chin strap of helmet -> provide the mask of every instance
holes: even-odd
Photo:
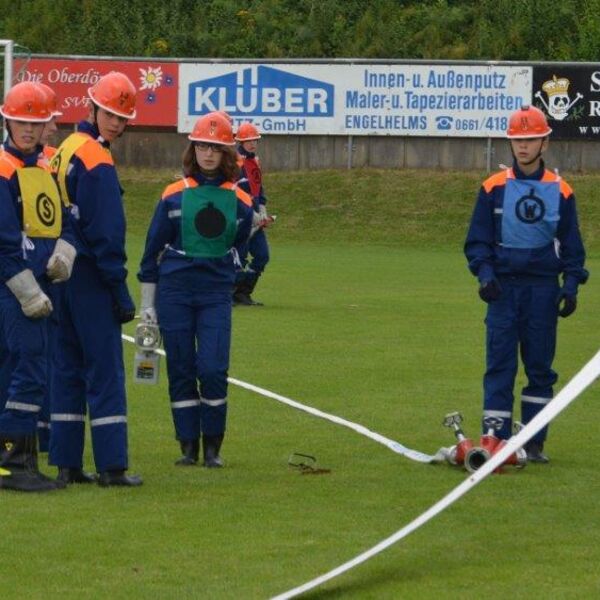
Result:
[[[6,119],[4,119],[4,126],[8,134],[8,138],[9,138],[14,141],[12,137],[12,132],[10,126],[10,121]]]
[[[99,108],[100,108],[96,103],[90,100],[93,107],[93,124],[97,127],[99,132],[98,123],[98,119],[97,117]],[[126,128],[124,128],[122,132],[116,137],[120,138],[124,133]]]
[[[532,159],[526,162],[521,161],[522,164],[526,166],[530,165],[536,162],[542,155],[542,148],[544,141],[547,138],[539,138],[541,139],[541,143],[538,151],[535,157]],[[514,161],[518,161],[515,155],[511,143],[511,153]]]

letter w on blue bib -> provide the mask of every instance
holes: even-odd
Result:
[[[504,247],[527,249],[539,248],[547,245],[552,242],[555,237],[559,219],[560,186],[558,181],[546,182],[534,180],[523,180],[508,178],[506,184],[503,206],[502,227],[502,243]]]

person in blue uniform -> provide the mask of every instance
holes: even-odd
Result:
[[[245,122],[239,126],[235,138],[238,143],[238,163],[241,169],[238,185],[252,197],[254,214],[251,235],[247,243],[241,248],[240,257],[241,267],[237,273],[233,299],[234,305],[261,306],[262,303],[252,299],[252,294],[270,259],[269,247],[266,234],[266,228],[269,222],[267,209],[266,205],[267,201],[262,183],[262,172],[259,159],[257,155],[258,141],[261,136],[256,126],[249,122]]]
[[[8,137],[0,153],[0,309],[0,336],[3,346],[3,368],[8,367],[8,377],[1,393],[6,394],[0,413],[0,489],[39,492],[51,491],[64,486],[40,473],[38,466],[36,432],[38,418],[47,388],[48,366],[48,318],[53,308],[49,290],[52,282],[64,282],[69,278],[75,256],[74,240],[69,234],[67,214],[55,182],[45,161],[40,160],[42,150],[41,139],[45,125],[53,116],[45,93],[37,84],[26,82],[15,85],[8,93],[0,111],[5,120]]]
[[[50,426],[50,419],[51,371],[56,348],[56,342],[58,331],[58,309],[59,295],[56,286],[51,286],[50,291],[50,296],[54,309],[48,318],[48,369],[48,375],[46,392],[38,418],[38,449],[40,453],[47,453],[49,448]],[[40,159],[48,165],[58,149],[49,143],[56,137],[58,129],[55,120],[63,114],[58,108],[58,97],[55,91],[49,86],[43,83],[37,82],[37,84],[46,94],[52,117],[45,125],[41,140],[43,148]]]
[[[507,132],[514,159],[512,167],[493,175],[482,184],[473,213],[464,248],[470,270],[479,279],[479,297],[488,304],[486,319],[487,332],[483,416],[502,418],[502,427],[497,434],[504,439],[510,437],[513,417],[513,390],[520,352],[528,382],[521,392],[521,420],[526,425],[552,398],[557,375],[552,366],[555,354],[558,316],[566,318],[576,310],[578,289],[589,277],[584,267],[585,252],[579,228],[575,198],[572,188],[556,173],[546,169],[542,157],[548,147],[551,130],[543,112],[532,106],[525,106],[511,115]],[[526,444],[528,461],[541,463],[549,462],[543,448],[548,433],[545,427]]]
[[[71,278],[61,291],[56,361],[52,384],[49,463],[58,466],[58,478],[66,483],[92,483],[97,480],[101,486],[139,486],[142,482],[141,477],[127,474],[128,460],[127,411],[121,332],[121,325],[135,318],[135,307],[126,284],[125,219],[121,189],[109,144],[122,135],[129,120],[135,118],[136,89],[126,75],[112,71],[100,78],[88,91],[90,102],[88,119],[79,123],[77,132],[72,134],[60,145],[51,162],[63,198],[70,206],[70,219],[74,232],[78,254]],[[94,460],[98,477],[82,470],[86,413],[88,408]]]
[[[54,147],[48,145],[48,141],[56,134],[57,130],[55,119],[63,114],[58,110],[58,97],[52,88],[42,83],[34,82],[46,95],[46,100],[52,116],[49,121],[45,122],[40,142],[43,150],[37,160],[41,167],[48,169],[50,160],[56,151]],[[0,335],[0,410],[4,407],[7,397],[7,392],[10,379],[11,367],[6,346]],[[49,392],[48,387],[40,413],[38,415],[38,430],[39,452],[47,452],[49,437]],[[48,345],[48,354],[52,357],[52,333],[54,329],[51,325],[48,329],[49,340]],[[53,310],[49,317],[50,325],[55,324],[56,310]],[[52,305],[56,304],[55,294],[51,299]],[[55,286],[51,286],[48,291],[52,294]],[[49,368],[52,361],[48,361]],[[4,150],[4,144],[1,149]]]
[[[231,337],[232,292],[239,249],[249,236],[252,219],[252,202],[250,197],[235,185],[238,174],[231,123],[221,114],[213,112],[198,119],[189,137],[190,142],[183,155],[183,179],[166,187],[156,207],[148,232],[138,277],[141,284],[141,320],[147,323],[159,323],[167,359],[170,403],[176,436],[183,455],[177,460],[176,465],[194,465],[198,463],[202,439],[203,465],[210,468],[223,466],[220,451],[225,434],[227,410],[227,382]]]

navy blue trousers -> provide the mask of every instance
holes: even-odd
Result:
[[[19,303],[10,291],[3,285],[0,294],[0,404],[0,433],[11,435],[32,435],[36,433],[38,417],[46,391],[47,381],[47,318],[31,319],[24,315]]]
[[[85,431],[85,418],[88,407],[95,465],[98,472],[128,468],[126,392],[121,334],[121,325],[115,317],[111,292],[102,281],[94,264],[86,258],[77,257],[71,278],[61,288],[59,322],[51,394],[51,430],[49,456],[50,463],[61,467],[82,468]]]
[[[157,313],[166,354],[171,410],[177,439],[181,441],[191,441],[199,438],[201,433],[211,436],[220,435],[225,432],[227,411],[227,379],[229,364],[231,336],[231,290],[207,292],[194,269],[160,276],[157,294]]]
[[[521,392],[521,419],[524,425],[532,420],[553,397],[553,386],[557,380],[557,375],[551,367],[555,356],[558,312],[557,300],[559,289],[558,282],[531,283],[503,278],[501,282],[502,290],[501,297],[488,305],[486,320],[487,330],[486,355],[486,372],[484,378],[484,417],[491,416],[503,418],[503,425],[497,435],[507,440],[512,434],[514,396],[513,392],[520,354],[528,382]],[[547,437],[547,428],[543,428],[533,439],[542,443]]]

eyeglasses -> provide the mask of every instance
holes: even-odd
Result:
[[[203,142],[195,142],[194,144],[196,148],[203,152],[207,152],[210,149],[214,153],[222,153],[224,149],[224,146],[219,144],[214,144]]]

